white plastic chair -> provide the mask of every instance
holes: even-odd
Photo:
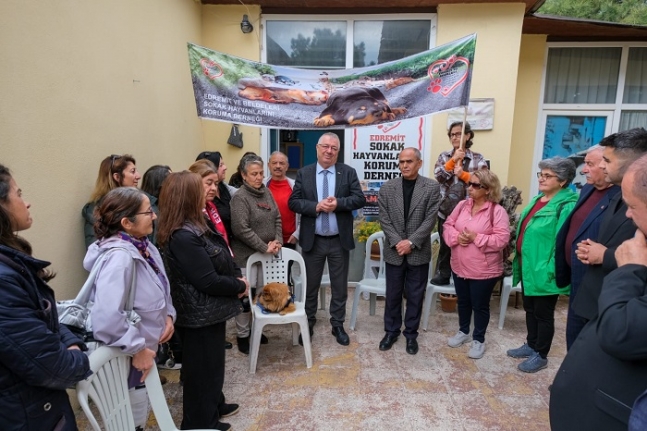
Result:
[[[288,265],[291,260],[299,265],[300,273],[298,283],[295,279],[295,300],[296,310],[283,316],[277,313],[263,314],[253,301],[251,289],[249,295],[253,319],[252,324],[250,342],[250,373],[255,373],[263,328],[267,324],[292,324],[293,345],[298,345],[299,334],[301,334],[305,353],[307,368],[312,368],[312,357],[310,336],[307,316],[305,312],[305,292],[307,284],[307,276],[303,259],[300,254],[290,249],[285,248],[281,249],[282,256],[279,260],[273,254],[255,253],[248,258],[246,269],[249,276],[255,264],[260,263],[262,274],[263,286],[271,282],[281,282],[287,284]],[[257,286],[257,294],[260,293],[261,286]]]
[[[446,285],[437,285],[433,284],[429,281],[426,289],[425,298],[423,309],[423,330],[427,331],[428,327],[429,317],[434,313],[438,293],[449,294],[456,294],[452,275],[450,277],[450,283]],[[439,234],[436,232],[431,234],[432,252],[432,256],[430,266],[429,277],[430,281],[435,273],[435,268],[440,242]],[[435,242],[439,244],[435,248],[434,246]]]
[[[128,386],[128,378],[131,362],[131,356],[122,352],[120,348],[101,346],[89,356],[90,364],[93,374],[86,379],[77,383],[76,387],[78,401],[94,431],[103,431],[89,406],[89,398],[95,404],[100,415],[106,431],[116,431],[133,430],[135,426],[130,401]],[[178,431],[168,408],[156,366],[153,366],[145,381],[148,395],[156,420],[161,431]],[[205,431],[218,431],[216,430],[201,430]]]
[[[512,285],[512,276],[508,276],[503,279],[501,290],[500,307],[500,314],[498,328],[503,329],[505,317],[507,310],[510,294],[513,292],[521,292],[521,283],[514,287]]]
[[[385,267],[383,251],[384,233],[380,231],[371,235],[366,242],[366,249],[365,266],[363,279],[358,282],[355,288],[354,298],[349,328],[354,331],[356,322],[359,302],[362,293],[367,291],[370,295],[369,308],[370,315],[374,315],[376,306],[376,295],[386,295],[386,290]],[[371,260],[371,246],[375,240],[379,242],[380,254],[377,278],[373,269],[375,261]]]
[[[326,308],[326,287],[330,287],[331,283],[329,273],[328,265],[327,260],[325,263],[321,281],[319,289],[319,296],[320,296],[319,300],[320,304],[319,309],[324,311]]]

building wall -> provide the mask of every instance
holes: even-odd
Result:
[[[517,75],[524,10],[524,4],[471,4],[439,5],[438,10],[438,18],[437,47],[471,33],[477,33],[477,40],[471,91],[471,98],[495,98],[494,126],[491,131],[475,131],[473,150],[481,153],[491,161],[492,170],[498,175],[503,185],[508,182],[515,108]],[[433,176],[433,166],[439,154],[451,148],[447,135],[447,114],[438,114],[432,117],[432,150],[433,160],[428,164],[429,174]],[[534,130],[530,133],[534,136]]]
[[[512,137],[512,145],[510,149],[510,158],[508,184],[517,186],[517,188],[523,191],[522,197],[526,205],[531,197],[529,193],[533,174],[538,170],[537,166],[533,166],[533,160],[539,114],[540,95],[546,51],[546,35],[523,35],[521,43],[521,54],[519,60],[516,101],[514,107],[514,117]]]
[[[59,298],[74,297],[87,275],[81,265],[85,252],[80,211],[93,189],[100,161],[111,154],[131,153],[136,157],[141,174],[152,164],[168,164],[175,170],[185,168],[204,147],[201,126],[196,114],[188,66],[186,42],[201,40],[201,5],[193,0],[111,0],[38,2],[17,0],[3,0],[0,4],[0,103],[0,162],[11,168],[31,207],[34,224],[24,235],[32,244],[35,256],[53,262],[52,268],[59,274],[52,282]]]
[[[260,41],[261,35],[259,6],[217,6],[205,5],[203,8],[201,45],[208,48],[254,61],[260,61]],[[260,139],[261,129],[253,126],[240,126],[239,129],[243,135],[244,148],[240,149],[226,143],[232,124],[218,121],[202,120],[202,128],[206,151],[220,151],[227,166],[227,180],[235,171],[240,159],[245,152],[252,151],[260,155]],[[240,26],[243,14],[247,14],[249,20],[254,27],[254,32],[247,34],[242,33]]]

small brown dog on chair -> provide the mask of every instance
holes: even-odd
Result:
[[[278,313],[282,315],[295,311],[296,307],[293,296],[291,295],[289,287],[287,284],[278,282],[273,282],[264,286],[260,294],[257,295],[256,302],[259,307],[264,314],[271,313]]]

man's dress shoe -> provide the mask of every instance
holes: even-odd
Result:
[[[391,349],[392,345],[397,341],[398,337],[397,335],[390,334],[386,334],[380,342],[379,346],[379,350],[384,351]]]

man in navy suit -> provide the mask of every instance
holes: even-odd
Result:
[[[319,291],[324,266],[327,259],[331,282],[330,319],[333,334],[340,345],[349,345],[350,340],[343,327],[345,316],[347,296],[349,251],[354,248],[352,211],[361,208],[365,205],[365,198],[360,186],[356,171],[351,167],[337,161],[341,143],[337,135],[329,132],[322,135],[316,145],[317,163],[304,167],[298,171],[293,190],[288,202],[289,209],[301,215],[300,233],[299,239],[306,268],[307,278],[305,310],[308,317],[311,336],[315,325]]]
[[[576,315],[584,318],[587,322],[594,319],[598,313],[598,299],[602,290],[604,277],[617,267],[615,255],[616,248],[626,240],[631,239],[634,235],[635,227],[631,220],[626,216],[627,206],[623,201],[621,193],[617,193],[610,202],[607,209],[602,217],[597,241],[586,239],[577,244],[576,257],[588,267],[579,286],[577,295],[573,302],[573,309]],[[604,171],[607,180],[617,186],[621,186],[624,175],[631,163],[647,152],[647,131],[642,127],[615,133],[604,138],[599,144],[604,147],[603,152],[603,158],[600,166]]]
[[[583,277],[588,267],[577,259],[575,251],[579,242],[589,239],[597,241],[602,217],[612,198],[620,191],[620,187],[607,181],[603,169],[599,166],[602,159],[603,147],[597,145],[589,149],[584,160],[584,167],[582,172],[586,177],[586,185],[582,188],[579,199],[573,211],[563,225],[557,236],[555,261],[556,269],[556,282],[559,287],[571,286],[566,328],[566,337],[567,349],[569,349],[586,323],[586,319],[576,315],[573,309],[572,305]]]

